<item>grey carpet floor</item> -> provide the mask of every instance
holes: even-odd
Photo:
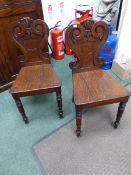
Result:
[[[42,139],[36,143],[33,147],[36,155],[39,160],[42,167],[47,175],[131,175],[131,98],[127,105],[125,112],[121,121],[121,124],[117,130],[114,130],[111,124],[114,121],[117,111],[118,104],[109,105],[84,111],[83,115],[82,130],[82,135],[79,139],[75,135],[75,120],[60,128],[52,134],[47,137]],[[131,84],[127,89],[131,90]]]

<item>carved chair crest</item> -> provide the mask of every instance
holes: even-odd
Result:
[[[108,28],[107,24],[101,21],[97,22],[92,21],[94,20],[87,20],[89,19],[85,20],[79,24],[74,24],[69,27],[66,32],[66,41],[68,42],[69,46],[73,51],[75,55],[78,59],[77,61],[71,63],[70,66],[73,71],[73,72],[77,72],[81,71],[97,69],[100,68],[103,62],[103,58],[97,59],[98,55],[102,47],[107,39],[108,35]]]
[[[9,32],[13,39],[15,43],[16,47],[18,47],[24,56],[24,63],[26,64],[36,62],[43,62],[43,49],[48,46],[48,42],[49,30],[47,24],[43,21],[39,19],[35,20],[29,17],[24,17],[17,22],[13,22],[9,28]]]

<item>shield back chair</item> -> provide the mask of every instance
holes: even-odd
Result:
[[[21,97],[36,95],[49,93],[56,92],[58,107],[58,111],[61,118],[63,117],[62,106],[61,85],[61,84],[56,75],[51,65],[50,61],[50,57],[48,52],[44,52],[44,50],[47,50],[48,44],[49,29],[46,23],[40,19],[34,20],[29,17],[23,17],[23,18],[16,22],[14,22],[10,25],[9,30],[10,37],[12,38],[16,46],[19,50],[21,54],[20,58],[19,58],[22,65],[22,67],[15,80],[10,90],[10,92],[12,95],[25,123],[28,123],[28,119],[26,115],[22,104],[20,98]]]
[[[100,51],[106,40],[108,36],[108,28],[106,24],[102,21],[96,22],[89,20],[85,20],[79,24],[75,24],[69,27],[66,32],[66,41],[68,42],[69,46],[75,54],[76,60],[70,63],[69,65],[72,70],[73,88],[73,101],[75,105],[76,113],[76,128],[77,126],[76,132],[77,136],[81,136],[82,109],[88,108],[120,102],[116,119],[113,124],[116,129],[119,124],[127,102],[129,97],[129,92],[121,85],[116,81],[109,76],[105,71],[101,70],[101,67],[104,60],[103,58],[97,58]]]

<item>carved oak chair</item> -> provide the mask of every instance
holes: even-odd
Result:
[[[25,113],[23,106],[21,102],[20,97],[49,93],[56,92],[57,98],[58,108],[59,114],[61,118],[63,117],[62,106],[61,88],[61,84],[58,79],[50,63],[50,57],[48,51],[48,40],[49,30],[47,24],[43,21],[39,19],[35,20],[34,20],[29,17],[25,17],[20,20],[20,21],[12,23],[10,27],[9,28],[9,33],[13,40],[16,46],[21,52],[23,54],[20,58],[20,61],[23,65],[17,77],[10,90],[10,92],[12,95],[15,101],[19,111],[20,112],[25,123],[28,123],[28,119]],[[47,52],[44,51],[47,50]]]
[[[129,97],[128,91],[121,85],[116,81],[109,76],[105,71],[101,70],[101,67],[104,59],[102,58],[98,59],[97,57],[108,36],[108,29],[107,25],[103,22],[95,22],[91,20],[85,20],[79,24],[75,24],[69,27],[66,32],[66,39],[68,42],[69,46],[73,51],[77,60],[73,62],[69,65],[72,70],[73,86],[73,101],[75,105],[76,113],[76,125],[77,127],[76,132],[77,136],[80,136],[81,132],[82,110],[88,108],[120,102],[116,119],[114,123],[114,128],[117,128],[119,124],[127,102]]]

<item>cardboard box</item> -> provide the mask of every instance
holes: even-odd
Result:
[[[116,61],[114,61],[112,65],[112,69],[111,69],[119,78],[123,80],[131,78],[131,60],[129,60],[125,63],[121,63]]]

